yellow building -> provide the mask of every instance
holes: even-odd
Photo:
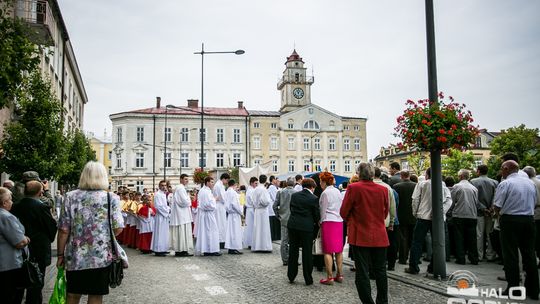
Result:
[[[96,153],[96,157],[97,161],[103,164],[107,169],[109,177],[109,182],[111,185],[112,181],[111,173],[112,171],[112,147],[113,149],[111,138],[108,138],[106,134],[101,138],[96,137],[93,133],[89,133],[87,136],[89,140],[92,150]]]

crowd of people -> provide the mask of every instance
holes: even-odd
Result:
[[[300,175],[281,181],[274,176],[251,177],[247,186],[241,186],[227,173],[222,173],[217,181],[209,175],[201,186],[188,191],[189,180],[186,174],[181,174],[178,185],[174,189],[169,181],[162,180],[155,192],[134,192],[122,187],[110,194],[105,167],[91,161],[84,169],[77,189],[56,200],[62,205],[55,208],[46,183],[33,171],[24,173],[22,184],[24,194],[14,205],[11,198],[16,196],[16,185],[8,180],[0,190],[0,249],[0,276],[3,280],[14,275],[22,265],[22,251],[28,251],[43,273],[51,261],[50,245],[56,236],[58,244],[58,266],[66,267],[68,303],[78,303],[82,294],[89,294],[89,303],[101,303],[103,295],[108,294],[108,267],[111,263],[113,245],[127,265],[127,256],[118,244],[137,249],[143,254],[184,257],[196,255],[205,256],[220,256],[224,248],[229,255],[239,255],[248,250],[257,253],[270,253],[273,249],[272,241],[281,240],[280,256],[290,282],[294,283],[301,265],[305,285],[313,285],[313,268],[326,273],[318,283],[326,285],[343,282],[343,251],[345,243],[349,243],[349,257],[354,261],[355,283],[360,300],[364,303],[372,303],[370,280],[375,280],[377,291],[376,303],[388,303],[387,271],[395,271],[395,262],[409,266],[404,270],[412,275],[420,273],[421,258],[429,262],[427,273],[433,272],[431,254],[432,207],[430,168],[420,178],[401,169],[398,163],[392,163],[389,170],[375,167],[369,163],[360,163],[355,176],[341,185],[336,185],[334,176],[326,171],[307,179]],[[444,179],[442,195],[447,262],[455,258],[455,263],[477,265],[483,261],[504,264],[504,275],[500,278],[507,281],[507,289],[520,285],[520,255],[526,277],[524,284],[529,298],[538,299],[539,290],[537,257],[540,257],[540,182],[533,167],[526,166],[521,170],[516,156],[510,153],[503,156],[499,182],[487,177],[487,165],[478,166],[475,177],[466,169],[459,170],[457,183],[451,177]],[[1,290],[10,303],[20,303],[25,291],[9,281]],[[29,289],[26,293],[27,303],[41,303],[41,289]],[[107,234],[110,229],[116,236],[116,240]]]

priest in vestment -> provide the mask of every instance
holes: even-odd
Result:
[[[239,195],[236,190],[236,184],[235,180],[231,179],[228,182],[228,188],[225,194],[225,204],[227,207],[227,211],[228,215],[227,220],[227,225],[225,247],[228,251],[229,254],[243,254],[238,250],[242,250],[242,237],[241,222],[242,208],[239,201]]]
[[[175,189],[171,205],[170,228],[170,239],[171,249],[175,251],[175,256],[192,256],[194,247],[193,245],[192,228],[191,200],[185,188],[189,181],[187,173],[180,176],[180,183]]]
[[[170,208],[167,203],[167,198],[166,194],[167,190],[167,182],[163,179],[159,184],[159,191],[155,194],[154,199],[154,207],[156,210],[154,229],[152,239],[151,249],[155,254],[157,256],[166,256],[169,251],[169,226]]]
[[[225,202],[224,198],[225,194],[225,187],[230,179],[230,175],[228,173],[224,173],[220,176],[220,180],[216,181],[213,189],[212,190],[214,196],[216,200],[216,209],[215,211],[216,215],[216,219],[218,227],[219,235],[220,248],[224,248],[226,231],[227,229],[227,216]]]
[[[216,205],[215,199],[212,193],[212,189],[214,186],[214,179],[209,176],[205,178],[204,185],[198,195],[198,218],[197,239],[195,248],[195,252],[197,255],[212,256],[220,256],[219,235],[217,223],[215,215]]]
[[[255,177],[250,177],[250,184],[247,188],[246,193],[246,209],[245,222],[246,226],[244,232],[243,240],[243,244],[245,248],[251,249],[252,245],[253,235],[254,211],[252,196],[254,190],[258,184],[258,179]]]
[[[259,184],[253,192],[254,220],[252,245],[251,250],[257,252],[272,252],[272,244],[270,228],[268,206],[272,204],[270,196],[264,185],[267,179],[266,175],[260,175],[259,180]]]

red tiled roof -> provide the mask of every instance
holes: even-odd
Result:
[[[287,58],[287,62],[295,61],[299,61],[303,62],[302,58],[298,55],[295,49],[294,49],[292,54],[288,57]]]
[[[169,115],[200,115],[201,107],[194,108],[190,108],[186,106],[183,106],[182,109],[175,108],[171,108],[167,109],[164,107],[156,108],[156,107],[123,112],[111,114],[111,115],[126,114],[163,114],[167,113]],[[248,116],[248,112],[243,108],[224,108],[208,107],[204,107],[204,114],[212,116]]]

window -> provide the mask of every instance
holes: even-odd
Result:
[[[477,148],[481,148],[482,146],[482,137],[480,136],[479,135],[476,139],[475,147]]]
[[[255,159],[254,162],[254,166],[259,165],[261,164],[262,160],[260,159]]]
[[[314,149],[317,150],[321,150],[321,139],[317,137],[315,138],[314,139]]]
[[[351,161],[349,160],[345,160],[344,163],[344,171],[347,172],[351,172]]]
[[[189,162],[188,164],[189,157],[189,153],[185,152],[181,152],[180,155],[181,168],[185,168],[189,167]]]
[[[361,160],[355,160],[354,165],[354,169],[355,173],[358,168],[361,162]]]
[[[233,166],[236,167],[240,166],[241,162],[241,153],[233,153]]]
[[[137,152],[135,161],[136,161],[135,167],[138,168],[143,168],[144,166],[144,153],[140,152]]]
[[[314,167],[315,171],[322,171],[321,162],[321,161],[322,160],[318,159],[317,160],[316,159],[314,163],[315,169]]]
[[[295,142],[294,137],[289,137],[288,140],[288,150],[295,150]]]
[[[360,149],[360,139],[354,139],[354,150],[359,151]]]
[[[122,128],[118,127],[117,130],[117,142],[120,143],[123,141],[123,133]]]
[[[290,159],[289,161],[288,159],[288,172],[295,172],[295,160]]]
[[[142,180],[138,180],[136,183],[136,191],[142,193],[144,188],[144,182]]]
[[[299,79],[300,77],[299,73],[295,73],[295,82],[299,82]]]
[[[270,149],[273,150],[278,150],[278,138],[274,137],[271,137],[270,142]]]
[[[289,119],[288,122],[288,127],[289,129],[293,129],[294,127],[294,121],[291,119]]]
[[[277,123],[271,123],[271,128],[273,129],[277,129]]]
[[[201,167],[206,167],[206,153],[202,153],[197,154],[199,155],[199,163]],[[201,163],[202,161],[202,165]]]
[[[217,143],[223,143],[224,141],[224,129],[220,128],[218,128],[216,132],[216,139]]]
[[[303,149],[304,151],[309,150],[310,150],[310,138],[305,137],[304,139],[303,137]]]
[[[316,121],[312,120],[308,120],[310,121],[306,121],[304,125],[304,129],[309,129],[313,130],[314,129],[318,130],[319,129],[319,125]]]
[[[108,166],[108,174],[111,175],[112,173],[112,167],[110,166]]]
[[[116,154],[116,168],[120,168],[122,167],[122,163],[121,154]]]
[[[336,150],[336,142],[335,138],[330,138],[329,141],[329,150]]]
[[[343,150],[346,151],[350,150],[350,139],[344,139],[343,144]]]
[[[166,152],[165,154],[164,152],[164,164],[166,168],[170,168],[171,166],[171,154],[170,152]]]
[[[303,171],[307,171],[306,172],[310,171],[310,160],[304,160]]]
[[[112,151],[108,151],[108,160],[112,160]]]
[[[260,136],[254,136],[253,139],[253,149],[261,149],[261,140]]]
[[[483,164],[482,160],[476,160],[474,161],[474,165],[477,169],[477,167]]]
[[[360,129],[358,125],[355,125],[354,128],[355,131],[359,131],[359,129]]]
[[[260,123],[258,122],[254,122],[253,127],[256,128],[260,128]]]
[[[332,120],[330,120],[329,125],[330,127],[334,127],[335,126],[335,122]]]
[[[349,125],[344,125],[344,130],[349,130],[350,129]]]
[[[334,160],[330,160],[329,171],[331,172],[335,172],[336,170],[336,161]]]
[[[171,128],[168,127],[164,129],[164,141],[166,142],[170,142],[171,140]]]
[[[242,130],[239,129],[233,129],[233,143],[241,143],[241,135],[240,131]]]
[[[143,142],[144,140],[144,127],[137,127],[136,130],[136,141],[139,142]]]
[[[188,142],[189,140],[189,129],[187,128],[182,128],[181,131],[181,142],[184,143]]]
[[[224,153],[216,153],[216,167],[220,168],[224,167]]]
[[[279,171],[278,168],[279,170],[278,164],[278,160],[272,160],[272,170],[273,172],[277,172]]]
[[[401,169],[403,170],[407,170],[408,172],[409,168],[409,165],[408,161],[401,161]]]
[[[199,128],[200,135],[199,138],[200,141],[198,142],[206,142],[207,140],[206,132],[206,128],[202,129]]]

